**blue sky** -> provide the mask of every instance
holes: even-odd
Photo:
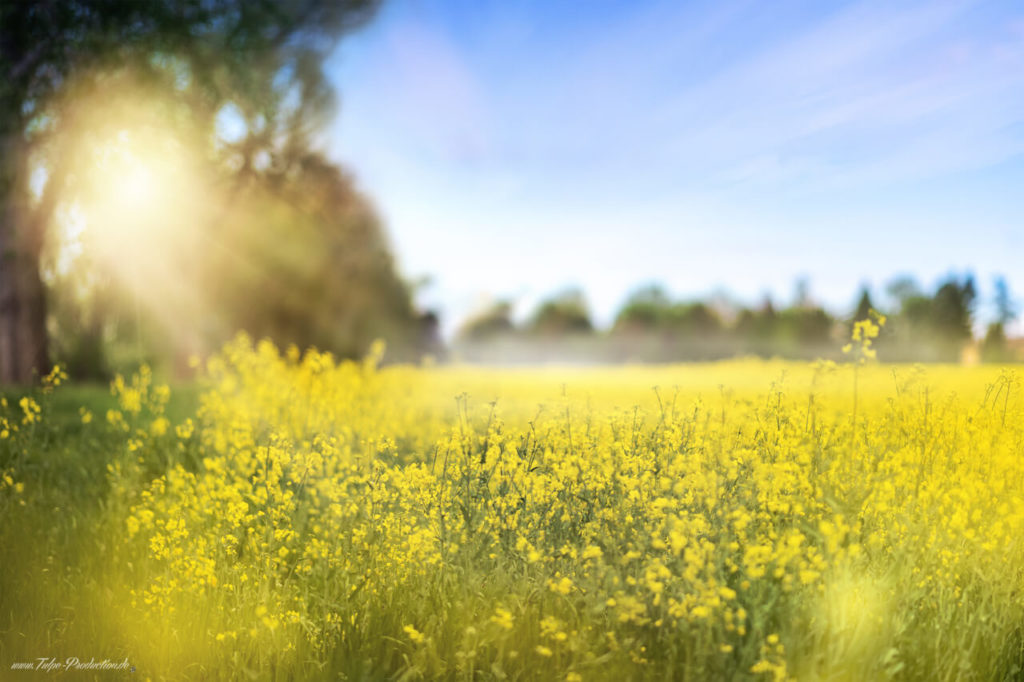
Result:
[[[928,288],[949,272],[974,271],[984,297],[990,295],[992,275],[1005,274],[1013,288],[1024,288],[1024,3],[963,0],[918,2],[518,2],[390,0],[372,25],[347,39],[328,65],[342,102],[326,141],[331,155],[349,167],[384,218],[405,276],[432,279],[419,293],[420,303],[440,310],[447,331],[490,299],[511,298],[523,316],[544,296],[573,285],[584,289],[597,322],[606,324],[631,290],[656,280],[681,299],[723,290],[753,303],[769,292],[781,303],[791,298],[796,277],[809,278],[812,295],[838,313],[851,307],[859,284],[867,282],[880,297],[891,276],[909,272]]]

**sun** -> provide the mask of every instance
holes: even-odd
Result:
[[[160,185],[157,178],[160,170],[151,163],[132,155],[121,163],[122,167],[114,169],[111,174],[115,201],[126,212],[141,212],[158,208],[161,202]]]
[[[123,129],[105,140],[96,141],[81,173],[85,179],[79,195],[79,207],[85,223],[83,235],[97,264],[123,279],[137,279],[138,270],[157,271],[183,233],[195,222],[190,210],[199,192],[182,146],[168,133],[157,129]]]
[[[90,176],[88,197],[86,207],[90,229],[99,239],[114,241],[119,248],[144,246],[143,242],[160,236],[156,233],[168,216],[176,186],[182,184],[181,170],[172,144],[153,135],[145,135],[135,132],[123,131],[98,150]]]
[[[138,307],[172,327],[200,307],[196,300],[203,294],[196,282],[196,263],[203,245],[202,235],[215,203],[215,183],[201,180],[210,176],[203,171],[202,159],[172,126],[131,125],[131,120],[122,126],[84,132],[80,137],[72,181],[54,233],[60,241],[52,245],[57,275],[76,283],[72,286],[95,287],[128,295]]]

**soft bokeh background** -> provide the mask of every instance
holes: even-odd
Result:
[[[3,8],[3,141],[0,295],[0,382],[26,382],[62,362],[79,378],[101,378],[146,362],[186,376],[190,358],[211,353],[240,330],[278,342],[358,358],[379,338],[388,342],[387,362],[433,359],[501,363],[709,360],[740,355],[837,358],[855,323],[876,311],[889,317],[878,343],[884,360],[1010,362],[1022,354],[1015,289],[1024,279],[1024,204],[1016,195],[1024,175],[1024,9],[1012,2],[604,2],[573,4],[397,0],[157,3],[125,6],[78,0],[57,5],[12,4]]]

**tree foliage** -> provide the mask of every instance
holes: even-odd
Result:
[[[150,316],[180,323],[190,315],[192,341],[165,334],[167,324],[150,325],[150,337],[179,347],[217,339],[230,327],[242,327],[284,343],[313,344],[345,354],[359,353],[369,337],[391,334],[414,339],[425,333],[412,307],[410,292],[396,273],[379,221],[347,176],[315,152],[318,133],[334,109],[334,95],[321,67],[340,36],[368,21],[377,5],[374,0],[65,0],[0,4],[0,266],[0,382],[27,381],[49,362],[47,323],[61,334],[55,351],[79,355],[83,365],[113,338],[140,337],[141,315],[131,313],[157,278],[151,268],[139,266],[131,274],[106,247],[89,243],[76,264],[90,273],[62,271],[54,224],[70,209],[112,189],[93,179],[113,149],[148,142],[152,156],[180,158],[192,184],[163,211],[167,214],[130,216],[140,234],[160,220],[174,237],[156,246],[180,282],[198,282],[200,293],[164,281],[164,308]]]
[[[591,334],[594,329],[583,293],[577,289],[571,289],[555,295],[540,304],[527,325],[527,332],[544,337],[553,337]]]
[[[458,332],[459,340],[470,343],[489,342],[505,339],[515,333],[515,326],[511,318],[512,312],[512,304],[507,301],[498,301],[481,310],[466,321]]]
[[[741,355],[809,359],[825,358],[842,359],[841,347],[857,322],[875,319],[876,314],[887,314],[888,321],[877,340],[881,359],[892,361],[956,362],[975,338],[977,291],[972,275],[945,277],[930,294],[911,278],[901,277],[887,288],[894,307],[880,311],[866,285],[860,288],[850,316],[836,316],[814,301],[807,280],[800,280],[794,300],[785,307],[778,306],[767,295],[757,307],[739,307],[720,297],[710,300],[675,300],[661,285],[653,284],[639,288],[626,298],[608,331],[589,330],[589,318],[583,318],[582,293],[574,289],[543,301],[521,329],[511,321],[509,304],[502,304],[471,320],[457,342],[472,341],[475,345],[465,358],[517,362],[542,361],[605,362],[628,361],[661,362],[711,360]],[[980,353],[983,360],[1003,362],[1014,360],[1004,325],[1015,317],[1016,309],[1005,280],[998,277],[994,291],[995,318],[981,344]]]
[[[313,346],[351,357],[361,355],[375,338],[388,338],[391,356],[414,357],[422,323],[414,310],[408,286],[396,276],[394,260],[378,219],[369,202],[356,191],[347,175],[315,153],[306,155],[278,181],[271,193],[258,183],[241,193],[245,209],[234,215],[232,222],[222,226],[224,238],[233,248],[216,250],[205,277],[220,286],[211,308],[226,312],[215,342],[239,329],[304,348]]]

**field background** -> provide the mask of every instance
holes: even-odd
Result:
[[[0,505],[5,560],[0,569],[0,658],[7,665],[44,656],[129,660],[142,679],[922,679],[1010,679],[1022,674],[1021,587],[1024,468],[1018,379],[1004,368],[739,361],[699,365],[524,369],[376,367],[377,358],[339,363],[322,353],[290,354],[241,337],[206,364],[203,381],[167,390],[147,372],[105,386],[57,386],[59,374],[25,403],[13,393],[6,398]],[[75,672],[102,680],[120,674]]]

